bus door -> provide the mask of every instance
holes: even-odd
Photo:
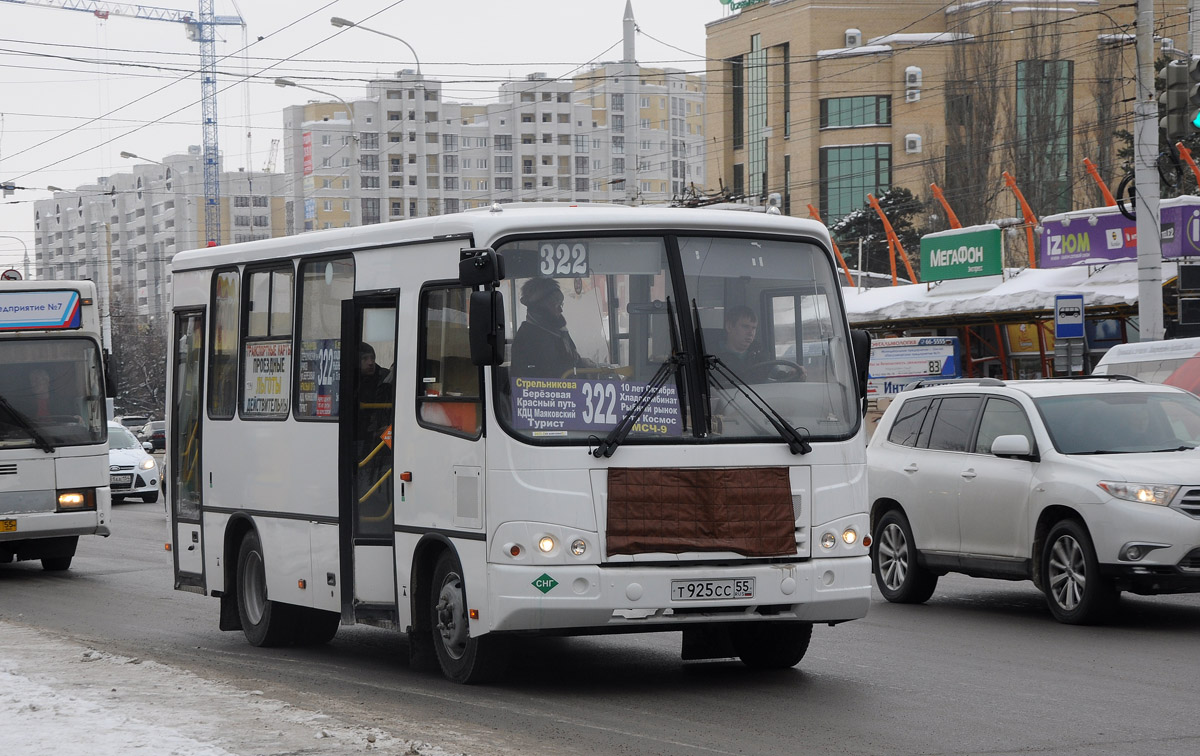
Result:
[[[396,371],[396,339],[397,295],[372,295],[347,301],[343,322],[352,331],[343,338],[342,386],[351,388],[349,395],[343,394],[340,424],[340,530],[342,586],[342,612],[344,618],[394,620],[396,601],[395,577],[394,510],[393,432]]]
[[[170,477],[168,496],[172,529],[176,589],[191,587],[202,590],[205,586],[202,541],[202,492],[201,427],[203,372],[204,310],[175,311],[171,356],[172,382],[168,470]]]

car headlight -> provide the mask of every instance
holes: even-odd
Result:
[[[147,458],[139,465],[141,469],[146,470],[154,469],[156,465],[155,461],[151,458]]]
[[[1122,500],[1166,506],[1170,504],[1181,486],[1171,485],[1109,481],[1099,481],[1098,486],[1114,497]]]

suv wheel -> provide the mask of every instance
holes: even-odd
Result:
[[[1111,582],[1101,577],[1098,560],[1089,534],[1084,526],[1076,520],[1063,520],[1054,525],[1048,533],[1042,559],[1042,580],[1048,605],[1056,620],[1068,624],[1091,624],[1108,618],[1114,609],[1119,595]]]
[[[879,519],[874,532],[872,549],[873,567],[878,588],[887,601],[897,603],[922,603],[928,600],[935,590],[938,577],[918,565],[915,545],[907,518],[900,510],[890,510]]]

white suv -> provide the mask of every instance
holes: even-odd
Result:
[[[1000,579],[1031,579],[1045,593],[1050,610],[1058,621],[1074,624],[1097,622],[1112,613],[1121,590],[1142,594],[1200,592],[1200,434],[1200,397],[1180,389],[1116,377],[1003,382],[995,379],[951,381],[904,391],[888,406],[868,447],[869,492],[872,502],[873,566],[879,590],[891,602],[920,603],[932,596],[938,577],[949,572]]]

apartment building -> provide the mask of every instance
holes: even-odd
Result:
[[[90,279],[100,284],[102,297],[110,290],[143,317],[164,317],[169,309],[170,262],[176,253],[206,244],[202,151],[195,145],[186,152],[165,157],[161,162],[136,163],[131,171],[98,178],[95,183],[54,192],[54,197],[34,202],[36,278],[43,280]],[[284,235],[284,204],[281,191],[284,177],[279,174],[237,172],[220,173],[222,244]]]
[[[937,181],[964,224],[1021,215],[1000,174],[1007,170],[1038,215],[1102,204],[1098,188],[1085,171],[1083,158],[1091,159],[1111,188],[1122,178],[1119,130],[1132,130],[1135,59],[1132,4],[1100,0],[1067,3],[1039,0],[904,4],[893,0],[761,0],[741,3],[739,11],[707,24],[708,81],[705,126],[708,137],[707,168],[710,188],[720,179],[735,192],[759,198],[778,191],[786,214],[805,215],[811,203],[829,223],[864,205],[865,195],[901,185],[924,197]],[[1184,0],[1156,2],[1156,54],[1187,42],[1187,14]]]
[[[640,67],[634,61],[632,12],[626,7],[623,61],[598,64],[569,78],[554,78],[538,72],[500,86],[496,102],[477,105],[446,100],[442,83],[411,70],[400,70],[394,77],[370,81],[363,96],[347,102],[317,100],[285,108],[283,141],[289,229],[295,232],[457,212],[498,202],[535,201],[663,203],[680,196],[691,183],[704,184],[704,77],[676,69]]]

